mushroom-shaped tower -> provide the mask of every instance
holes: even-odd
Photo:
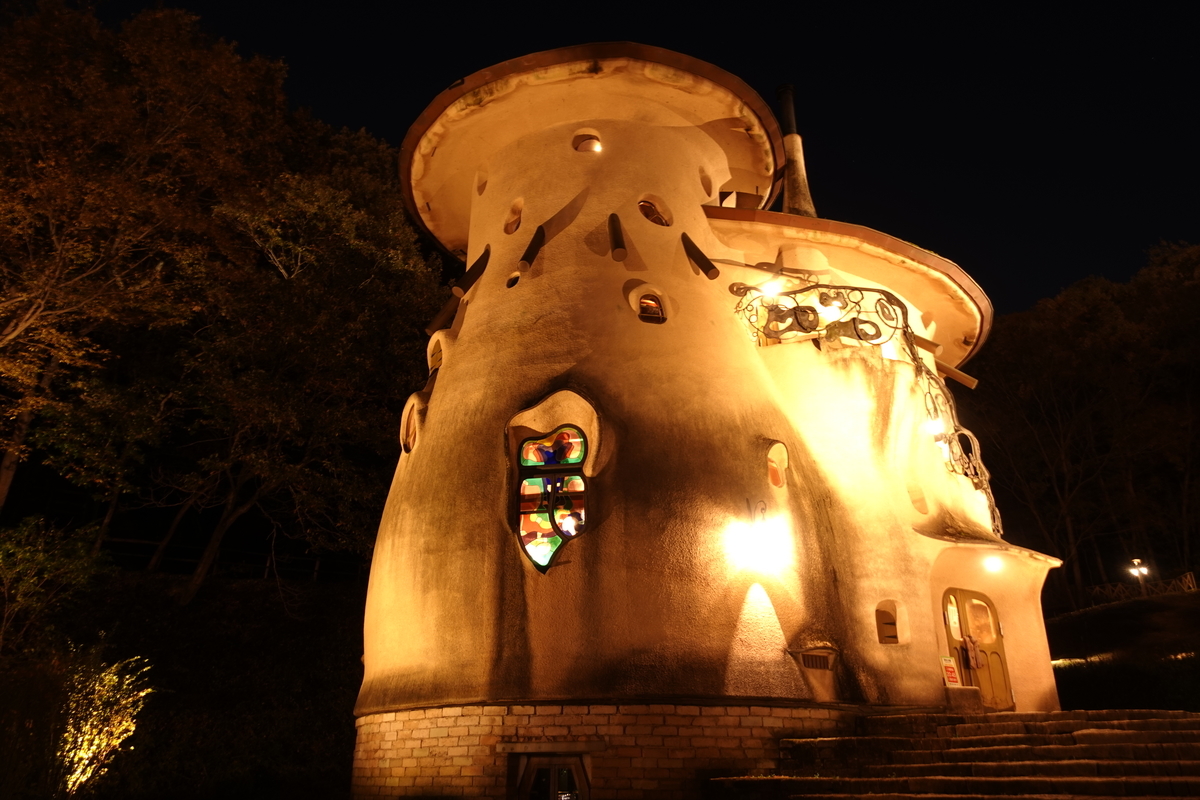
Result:
[[[785,172],[785,139],[769,108],[744,82],[708,64],[662,49],[616,42],[539,53],[476,73],[442,93],[413,126],[404,144],[401,167],[414,217],[470,266],[431,332],[428,384],[409,399],[400,424],[403,451],[376,544],[368,596],[355,784],[359,795],[539,796],[553,791],[616,797],[618,790],[687,793],[703,770],[770,767],[781,738],[839,726],[863,706],[1045,710],[1057,707],[1038,595],[1053,559],[1005,544],[976,442],[959,424],[942,376],[971,380],[956,369],[985,339],[992,309],[964,271],[936,255],[858,225],[767,211]]]

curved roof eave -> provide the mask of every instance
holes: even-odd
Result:
[[[724,88],[744,103],[760,119],[769,142],[775,165],[770,190],[762,207],[769,208],[781,189],[781,173],[785,158],[782,132],[771,108],[755,90],[738,77],[711,64],[671,50],[632,42],[602,42],[572,46],[539,52],[506,61],[478,71],[459,80],[437,95],[410,127],[400,148],[400,173],[404,205],[413,220],[431,234],[415,204],[412,188],[412,166],[419,142],[439,118],[459,99],[487,85],[511,76],[570,62],[610,59],[628,59],[659,64],[693,74]],[[444,246],[434,234],[433,239],[445,250]]]

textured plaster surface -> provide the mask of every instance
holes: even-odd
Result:
[[[904,302],[915,333],[943,342],[960,358],[982,334],[987,315],[946,275],[848,235],[804,237],[787,227],[707,218],[723,191],[748,190],[748,166],[768,153],[752,127],[731,138],[728,97],[716,104],[697,82],[676,82],[687,99],[669,102],[673,84],[625,70],[605,103],[576,103],[573,96],[604,96],[595,74],[573,73],[501,87],[451,111],[413,171],[416,197],[429,197],[432,229],[462,231],[468,264],[488,250],[488,267],[466,293],[451,326],[434,337],[442,362],[425,390],[411,399],[412,444],[400,461],[375,550],[365,624],[365,680],[356,711],[366,719],[432,706],[530,702],[567,703],[582,697],[736,702],[738,698],[923,705],[946,703],[938,658],[947,652],[940,602],[949,586],[986,593],[1005,625],[1009,666],[1019,711],[1057,707],[1040,611],[1039,588],[1053,562],[1007,546],[992,532],[987,498],[966,479],[947,470],[943,454],[923,428],[925,397],[913,366],[883,348],[840,342],[760,347],[736,313],[730,283],[761,284],[767,275],[752,265],[777,262],[811,270],[824,282],[891,289]],[[543,575],[523,555],[515,533],[515,445],[563,424],[579,425],[595,445],[584,470],[589,477],[586,529]],[[879,643],[874,610],[883,602],[899,612],[901,643]],[[636,298],[649,290],[662,298],[668,321],[649,325],[635,314]],[[712,281],[684,254],[682,232],[719,265],[720,277]],[[620,216],[628,254],[621,262],[611,256],[607,224],[612,213]],[[788,454],[782,487],[770,481],[766,455],[781,444]],[[539,225],[546,242],[527,270],[517,266]],[[651,200],[672,224],[655,225],[637,210],[639,201]],[[571,145],[582,131],[600,138],[602,152],[579,152]],[[829,654],[832,671],[803,666],[805,650]],[[520,118],[515,130],[488,128],[490,102],[496,126]],[[1001,558],[1001,572],[983,570],[986,556]],[[457,161],[434,169],[448,151]]]

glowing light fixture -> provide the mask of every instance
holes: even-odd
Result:
[[[778,295],[783,289],[783,283],[779,280],[772,280],[758,287],[758,291],[764,296],[773,297]]]
[[[1141,559],[1133,559],[1129,571],[1138,581],[1142,596],[1147,596],[1147,591],[1145,579],[1149,571],[1147,567],[1143,565]]]
[[[749,523],[739,520],[732,521],[725,529],[723,543],[726,557],[730,564],[737,569],[766,574],[777,575],[794,565],[795,559],[794,542],[787,519],[782,516],[771,518],[757,515],[757,519]]]
[[[992,573],[998,573],[1004,568],[1004,562],[1002,558],[998,556],[989,556],[984,559],[983,564],[985,570]]]

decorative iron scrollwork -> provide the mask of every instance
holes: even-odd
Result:
[[[923,426],[942,451],[948,471],[965,477],[987,498],[993,532],[1002,536],[1001,522],[989,484],[989,475],[980,458],[978,439],[959,424],[953,398],[937,374],[920,355],[916,337],[909,324],[907,306],[888,290],[814,283],[801,288],[776,294],[765,294],[746,284],[734,284],[730,290],[742,298],[734,310],[748,326],[751,336],[761,347],[820,338],[830,341],[848,340],[863,346],[880,346],[893,342],[896,359],[912,364],[919,387],[924,391],[927,418]]]

